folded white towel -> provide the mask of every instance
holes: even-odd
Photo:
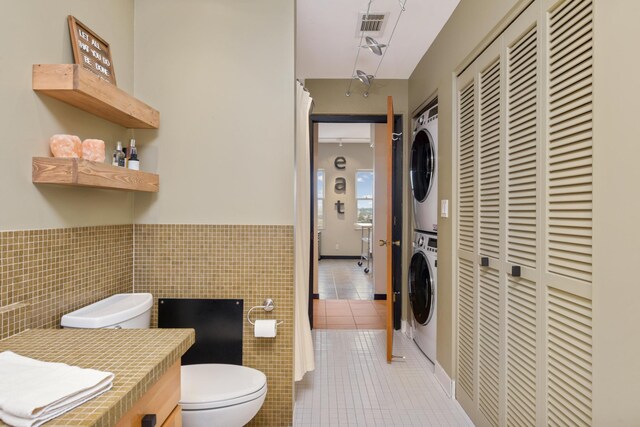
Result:
[[[87,401],[92,399],[104,393],[112,388],[112,382],[110,382],[102,389],[94,388],[95,391],[91,394],[83,398],[70,402],[66,405],[62,406],[57,409],[43,412],[37,418],[26,418],[18,417],[6,412],[0,410],[0,419],[10,426],[17,427],[38,427],[50,420],[57,417]]]
[[[105,392],[111,388],[114,375],[111,373],[71,366],[61,363],[44,362],[21,356],[9,351],[0,353],[0,417],[7,424],[19,426],[37,426],[50,419],[56,417]]]

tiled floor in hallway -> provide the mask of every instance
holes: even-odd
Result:
[[[384,300],[374,301],[374,287],[372,273],[364,273],[363,268],[358,266],[355,259],[340,260],[330,259],[324,259],[319,262],[318,285],[319,300],[314,300],[314,306],[313,327],[319,329],[385,329],[386,304]]]
[[[387,364],[385,356],[385,331],[339,330],[314,330],[316,370],[306,374],[302,381],[296,383],[296,404],[294,418],[294,427],[360,426],[402,427],[459,426],[473,426],[456,401],[448,398],[433,374],[433,366],[419,350],[413,342],[397,331],[394,337],[394,354],[406,356],[406,361]]]
[[[386,301],[340,300],[314,300],[313,317],[313,327],[319,329],[386,329]]]
[[[374,300],[374,295],[373,272],[368,273],[364,273],[363,268],[358,266],[356,259],[321,259],[318,265],[318,291],[320,300],[345,299],[348,300]]]

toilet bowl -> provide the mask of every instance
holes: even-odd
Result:
[[[220,364],[203,364],[199,365],[187,365],[181,367],[182,382],[180,403],[182,408],[183,420],[183,425],[193,427],[213,427],[244,426],[255,416],[264,402],[267,393],[266,376],[260,371],[243,366]]]
[[[182,426],[187,427],[241,427],[248,423],[259,411],[266,397],[267,383],[265,374],[253,368],[238,365],[216,364],[199,364],[181,366],[181,388]],[[147,293],[118,294],[62,316],[61,326],[65,328],[81,328],[85,329],[108,328],[150,328],[150,313],[153,302],[152,295]]]

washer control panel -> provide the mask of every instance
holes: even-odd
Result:
[[[415,238],[414,244],[414,248],[421,249],[427,252],[437,253],[437,239],[438,238],[422,234],[417,234]]]
[[[437,239],[432,237],[430,237],[427,239],[425,250],[428,252],[438,253],[437,252]]]

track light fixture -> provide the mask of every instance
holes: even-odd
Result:
[[[390,36],[386,44],[379,43],[373,38],[369,36],[364,37],[364,32],[361,32],[360,41],[357,52],[352,73],[352,77],[346,92],[345,96],[349,97],[351,93],[350,89],[354,79],[357,79],[365,85],[367,89],[363,94],[365,98],[369,95],[368,90],[370,88],[372,81],[377,75],[378,71],[387,52],[401,16],[405,11],[405,7],[407,0],[398,0],[400,5],[400,11]],[[356,70],[361,49],[363,48],[367,48],[374,54],[381,57],[375,72],[371,75],[361,70]],[[373,0],[369,0],[365,17],[369,15],[371,6]],[[363,44],[363,38],[364,40],[366,44]],[[384,51],[381,49],[386,48]]]
[[[376,55],[380,57],[383,53],[381,49],[386,47],[388,45],[378,43],[376,40],[369,36],[365,37],[366,45],[362,46],[363,48],[367,48]]]
[[[355,78],[356,78],[366,86],[370,86],[372,80],[374,76],[373,75],[369,75],[363,71],[362,70],[358,70],[357,69]]]
[[[370,86],[373,79],[373,75],[369,75],[365,72],[361,70],[356,70],[356,74],[351,78],[353,79],[357,79],[362,83],[368,87]],[[349,84],[349,88],[345,94],[348,98],[351,95],[350,90],[350,85]],[[368,97],[368,88],[367,90],[363,95],[365,98]]]

